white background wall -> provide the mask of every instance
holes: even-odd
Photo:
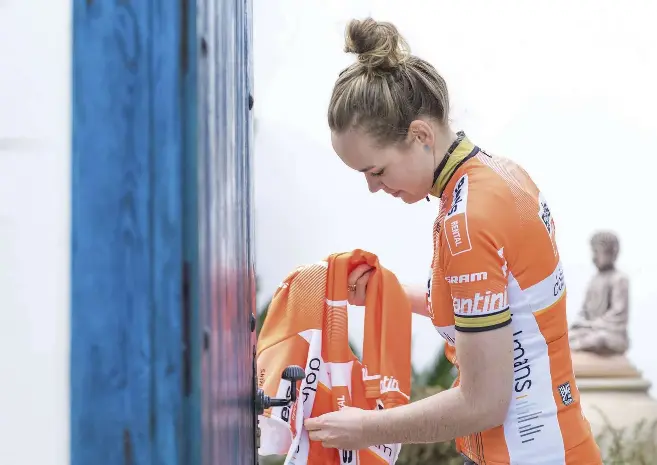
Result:
[[[70,115],[70,39],[71,13],[69,0],[0,0],[0,464],[5,465],[69,465],[68,351],[69,347],[69,275]]]
[[[342,52],[344,26],[349,19],[372,15],[378,20],[392,20],[407,38],[413,52],[432,62],[446,78],[452,96],[454,128],[464,129],[474,142],[491,152],[505,155],[523,164],[547,196],[557,223],[557,236],[568,283],[569,317],[573,318],[581,305],[586,285],[595,270],[590,260],[589,237],[597,228],[609,228],[620,234],[621,250],[618,266],[631,277],[631,360],[656,384],[657,372],[653,345],[657,323],[657,251],[651,241],[654,236],[655,158],[657,154],[657,30],[652,23],[657,15],[657,4],[649,0],[607,1],[560,0],[545,2],[471,0],[455,2],[440,0],[334,0],[330,2],[315,0],[254,0],[256,151],[257,268],[261,281],[260,302],[266,299],[289,270],[302,263],[312,262],[333,252],[360,247],[374,252],[403,282],[425,283],[431,258],[431,226],[437,210],[437,201],[409,206],[384,194],[370,195],[362,175],[348,170],[332,152],[325,114],[332,86],[340,70],[355,59]],[[413,357],[418,369],[427,365],[443,344],[428,321],[415,317]]]

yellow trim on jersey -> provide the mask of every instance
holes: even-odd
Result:
[[[487,315],[471,315],[465,316],[455,315],[455,325],[457,329],[461,329],[465,331],[471,331],[479,329],[485,329],[491,327],[498,327],[502,326],[506,323],[511,321],[511,316],[510,309],[508,308],[505,310]]]
[[[464,136],[455,149],[449,154],[447,154],[448,158],[444,167],[441,171],[438,178],[431,189],[430,194],[434,196],[439,197],[460,162],[470,154],[475,147],[475,146],[468,138]]]
[[[558,299],[546,307],[537,311],[533,312],[535,315],[539,315],[548,311],[555,307],[558,304],[565,298],[567,291],[564,291]]]

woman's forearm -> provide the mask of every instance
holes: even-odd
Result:
[[[456,349],[460,362],[461,373],[460,384],[456,387],[406,405],[372,412],[364,417],[363,424],[364,437],[372,444],[401,443],[425,443],[449,441],[455,438],[487,430],[500,425],[504,422],[509,410],[514,373],[513,358],[513,329],[511,325],[484,332],[457,333]]]
[[[429,443],[449,441],[459,437],[485,430],[492,427],[497,426],[497,421],[487,414],[475,404],[466,400],[460,387],[456,387],[403,406],[372,412],[363,426],[365,436],[372,445],[396,443]],[[486,401],[482,398],[482,407]]]
[[[407,285],[403,285],[403,287],[409,300],[411,304],[412,313],[428,317],[430,317],[429,313],[427,309],[426,292],[426,288],[421,286],[413,285],[414,286]]]

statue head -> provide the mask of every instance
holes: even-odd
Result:
[[[593,258],[593,262],[597,268],[601,271],[614,268],[615,262],[619,252],[619,242],[618,238],[615,234],[608,231],[601,231],[594,234],[591,239],[591,243]]]

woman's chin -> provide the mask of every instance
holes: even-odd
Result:
[[[412,204],[416,203],[424,198],[425,197],[419,197],[415,195],[410,194],[407,192],[400,192],[394,197],[401,199],[404,203],[408,204]]]

